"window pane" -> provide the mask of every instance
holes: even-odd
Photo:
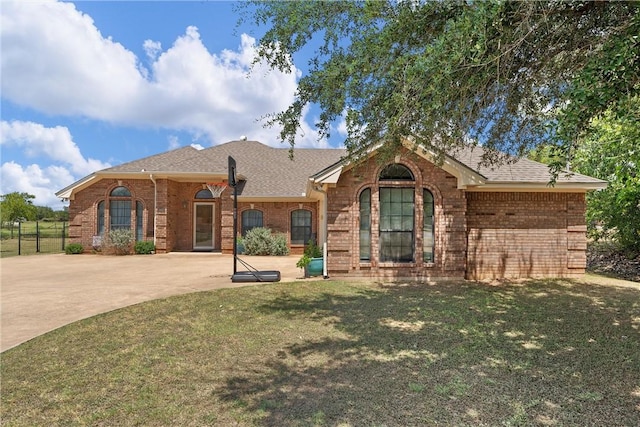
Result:
[[[380,260],[383,262],[391,261],[392,262],[409,262],[413,261],[413,231],[407,232],[381,232],[380,237]]]
[[[311,212],[306,210],[296,210],[291,213],[291,244],[303,245],[308,243],[311,238]]]
[[[110,229],[114,230],[117,229],[131,229],[131,200],[110,200]]]
[[[195,199],[212,199],[213,197],[211,192],[207,189],[202,189],[197,192],[195,196]]]
[[[136,201],[136,241],[142,241],[143,239],[143,214],[144,210],[143,205],[140,201]]]
[[[253,210],[247,210],[243,211],[242,216],[242,235],[245,236],[247,232],[254,228],[263,227],[263,215],[262,211],[251,209]]]
[[[110,195],[113,197],[131,197],[131,193],[130,192],[126,187],[120,186],[118,187],[117,187],[112,190]]]
[[[360,260],[370,260],[371,246],[371,189],[364,189],[360,196],[360,233],[359,237],[360,239],[359,244],[360,256]]]
[[[380,188],[380,257],[381,261],[403,262],[410,262],[414,260],[414,217],[415,213],[414,202],[414,188]]]
[[[105,201],[103,200],[98,203],[97,210],[97,235],[101,235],[104,233],[105,219]]]
[[[360,259],[365,261],[370,260],[371,244],[371,237],[370,232],[360,232]]]
[[[413,175],[409,168],[403,165],[399,164],[390,164],[381,171],[379,178],[379,180],[406,180],[413,181],[414,179]]]
[[[426,188],[423,192],[423,258],[424,262],[433,262],[434,260],[435,243],[434,228],[434,207],[433,196]]]

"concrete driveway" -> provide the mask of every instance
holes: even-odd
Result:
[[[235,287],[260,284],[246,283],[232,283],[230,277],[233,271],[233,256],[213,253],[172,253],[166,254],[127,256],[77,255],[72,256],[62,254],[13,257],[0,260],[1,294],[1,336],[0,351],[4,351],[44,333],[81,319],[142,302],[175,295],[227,287]],[[302,271],[295,266],[298,256],[274,257],[258,257],[242,256],[241,258],[257,269],[270,270],[279,270],[283,281],[293,281],[302,278]],[[238,263],[238,272],[246,269]]]

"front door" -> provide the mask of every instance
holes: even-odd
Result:
[[[193,246],[194,250],[213,250],[214,246],[214,231],[215,205],[211,203],[195,203],[194,216],[194,237]]]

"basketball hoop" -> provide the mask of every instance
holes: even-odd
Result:
[[[213,198],[220,198],[221,195],[223,191],[227,188],[227,184],[221,183],[211,183],[209,182],[205,184],[211,193]]]

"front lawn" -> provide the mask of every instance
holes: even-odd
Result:
[[[2,426],[62,425],[227,426],[240,425],[292,426],[541,425],[636,425],[640,417],[640,290],[556,280],[492,286],[483,284],[393,285],[338,282],[281,283],[191,294],[138,305],[72,324],[2,353]]]

